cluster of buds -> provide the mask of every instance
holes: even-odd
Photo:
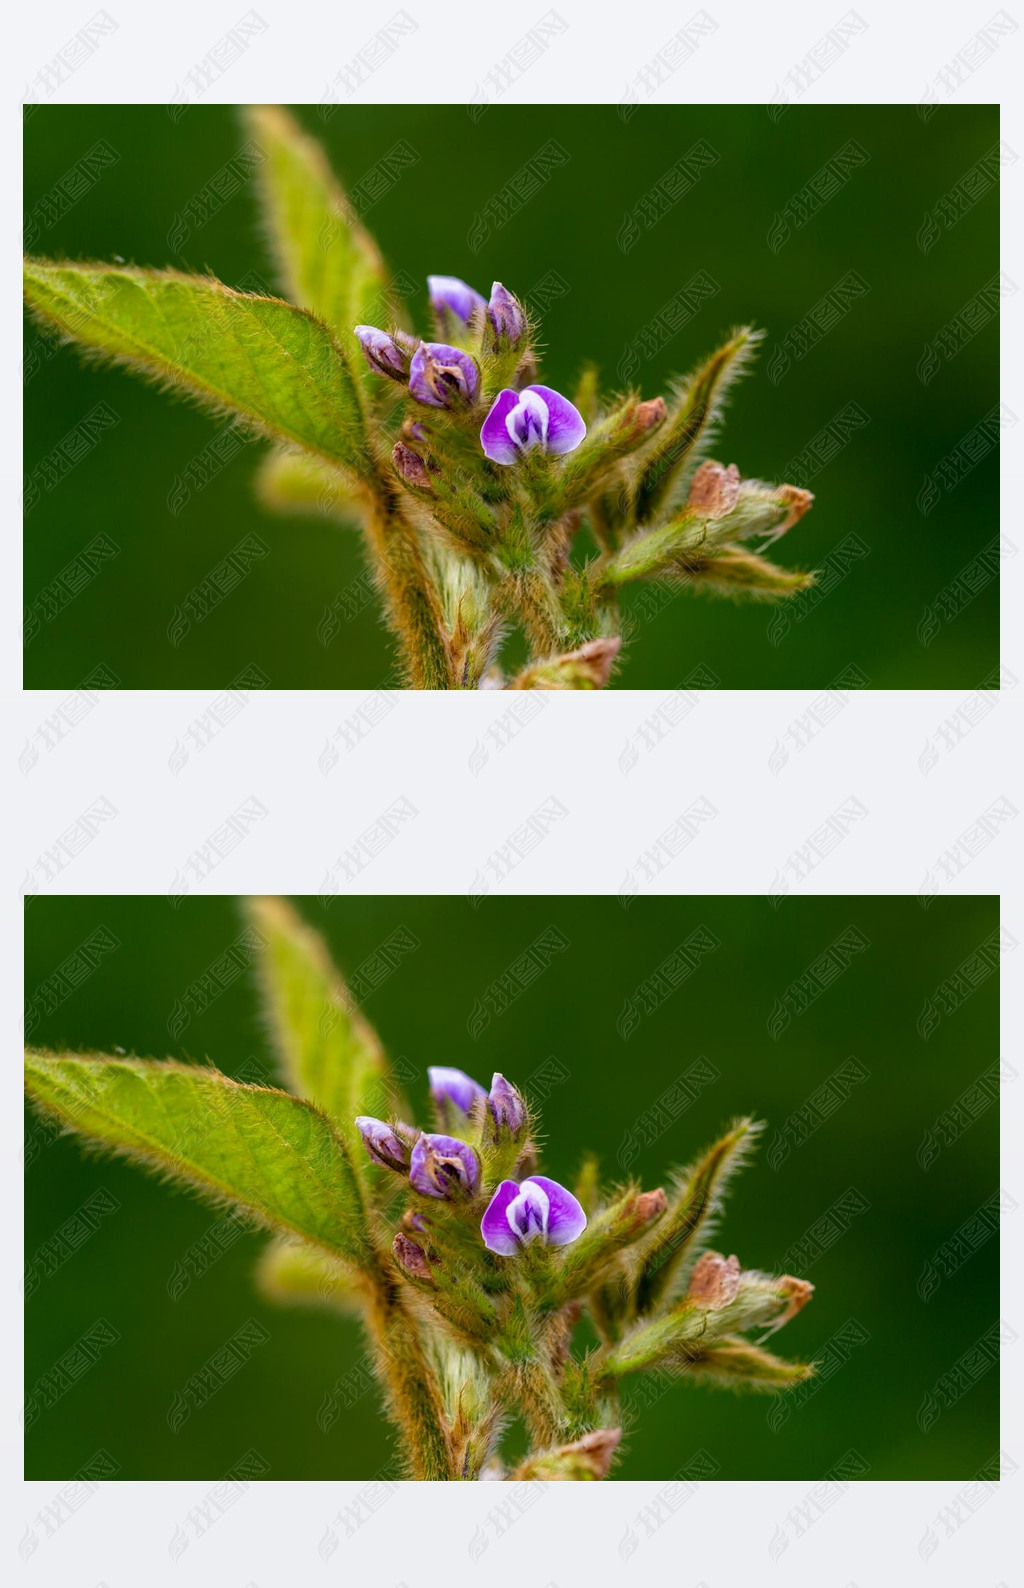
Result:
[[[489,386],[481,371],[481,360],[516,377],[530,367],[530,355],[524,356],[529,324],[521,303],[500,283],[494,282],[489,301],[459,278],[432,276],[427,278],[431,307],[441,341],[419,341],[400,330],[386,331],[369,325],[357,325],[354,332],[368,365],[377,373],[406,386],[411,399],[419,405],[467,415],[476,411]],[[553,388],[533,383],[502,388],[491,401],[479,430],[479,448],[490,462],[506,467],[520,462],[533,451],[559,458],[575,450],[587,435],[586,423],[576,407]],[[407,483],[428,489],[427,465],[411,448],[399,442],[393,455],[395,468]],[[410,438],[426,442],[428,433],[423,421],[412,420],[409,427]]]
[[[501,1178],[478,1221],[482,1244],[491,1252],[506,1257],[517,1255],[533,1243],[557,1247],[569,1245],[587,1226],[587,1215],[577,1198],[563,1186],[544,1176],[525,1173],[534,1153],[528,1139],[529,1114],[522,1094],[501,1075],[495,1072],[489,1092],[463,1071],[446,1067],[431,1067],[428,1072],[432,1100],[440,1132],[423,1132],[400,1122],[390,1124],[366,1115],[355,1120],[368,1155],[377,1165],[406,1177],[412,1191],[425,1198],[465,1204],[478,1197],[484,1176],[482,1159],[508,1167],[523,1178]],[[430,1273],[427,1253],[401,1230],[393,1247],[401,1266],[423,1278]],[[423,1213],[411,1213],[411,1227],[423,1233],[429,1226]],[[468,1140],[445,1132],[458,1128]]]

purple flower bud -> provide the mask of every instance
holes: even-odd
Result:
[[[450,1118],[450,1109],[453,1105],[466,1119],[472,1113],[476,1100],[487,1095],[484,1088],[464,1072],[455,1068],[430,1066],[427,1071],[431,1096],[444,1119]]]
[[[471,1195],[479,1184],[480,1166],[476,1154],[468,1145],[450,1136],[426,1133],[421,1135],[412,1150],[409,1174],[410,1182],[415,1189],[428,1196],[449,1200]]]
[[[464,325],[468,325],[475,311],[485,304],[484,297],[459,278],[443,276],[427,276],[430,305],[444,325],[446,312],[450,312]]]
[[[479,383],[479,371],[475,362],[469,355],[454,347],[443,343],[421,343],[413,354],[409,370],[409,387],[411,395],[418,401],[430,406],[448,408],[471,404],[476,394]]]
[[[488,1100],[488,1106],[499,1136],[508,1135],[516,1138],[523,1130],[527,1121],[527,1110],[521,1094],[499,1073],[494,1073]]]
[[[354,333],[359,341],[368,364],[377,372],[397,381],[406,381],[410,367],[410,351],[403,347],[398,339],[384,331],[371,326],[362,325],[354,327]]]
[[[506,388],[496,398],[481,428],[480,439],[484,453],[491,461],[503,465],[513,464],[535,447],[548,454],[559,456],[576,450],[587,433],[586,423],[574,405],[554,390],[542,385],[529,385],[521,393]]]
[[[518,348],[526,335],[527,323],[525,314],[517,299],[499,282],[494,282],[488,306],[488,318],[499,343],[503,342],[514,350]]]
[[[368,1154],[373,1161],[387,1168],[404,1173],[410,1165],[410,1147],[397,1131],[409,1131],[409,1127],[392,1127],[384,1122],[369,1116],[359,1116],[354,1120]]]
[[[579,1202],[567,1189],[544,1176],[531,1176],[518,1183],[510,1180],[501,1181],[481,1221],[481,1232],[485,1247],[501,1256],[515,1256],[522,1248],[538,1239],[548,1246],[565,1246],[576,1240],[586,1227],[587,1217]]]

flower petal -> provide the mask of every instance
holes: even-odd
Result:
[[[548,1245],[561,1246],[569,1244],[579,1236],[587,1226],[587,1217],[580,1203],[568,1190],[547,1177],[535,1175],[522,1182],[523,1186],[533,1183],[543,1190],[548,1197],[549,1207],[546,1240]]]
[[[519,1195],[519,1187],[515,1181],[504,1180],[498,1186],[481,1220],[481,1233],[485,1246],[491,1251],[503,1256],[513,1256],[520,1250],[520,1243],[510,1227],[507,1216],[508,1208]]]
[[[503,465],[514,464],[521,454],[509,435],[506,425],[507,418],[519,402],[519,394],[510,389],[503,389],[495,400],[482,426],[480,433],[481,446],[486,456],[493,462]]]
[[[470,1115],[476,1098],[488,1095],[483,1087],[464,1072],[455,1068],[432,1066],[427,1069],[430,1093],[438,1102],[451,1101],[463,1114]]]
[[[482,295],[459,278],[444,276],[427,276],[427,283],[431,306],[439,311],[447,308],[467,325],[476,307],[484,305],[485,300]]]
[[[448,408],[470,402],[475,397],[479,382],[479,372],[475,361],[466,353],[450,344],[422,342],[412,355],[409,371],[409,389],[412,396],[426,405]]]
[[[582,416],[571,402],[556,391],[543,385],[535,384],[524,389],[540,396],[546,404],[549,416],[545,449],[551,454],[560,456],[575,450],[586,436],[587,428]]]
[[[436,1198],[447,1199],[475,1191],[479,1180],[479,1161],[474,1151],[467,1144],[447,1135],[425,1133],[420,1135],[412,1150],[409,1172],[409,1180],[413,1187],[422,1193]]]

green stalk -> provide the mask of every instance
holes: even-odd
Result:
[[[366,1315],[367,1328],[377,1352],[379,1374],[388,1399],[390,1412],[403,1437],[404,1452],[413,1480],[447,1481],[458,1475],[453,1469],[453,1456],[444,1426],[440,1393],[424,1353],[417,1327],[397,1289],[381,1275]]]
[[[448,689],[453,687],[450,651],[445,638],[441,603],[424,560],[414,524],[410,523],[392,489],[382,480],[371,500],[365,523],[366,534],[387,600],[391,626],[401,645],[411,687],[418,689]]]
[[[565,647],[568,632],[565,618],[549,580],[539,566],[535,564],[508,574],[504,582],[504,595],[507,603],[521,620],[531,648],[531,660],[545,659],[561,653]]]

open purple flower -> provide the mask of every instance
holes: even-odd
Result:
[[[482,295],[459,278],[444,276],[427,276],[430,305],[444,323],[445,312],[449,312],[467,326],[476,310],[486,303]]]
[[[448,1105],[452,1105],[467,1118],[472,1112],[476,1099],[487,1095],[484,1088],[464,1072],[455,1068],[431,1066],[427,1071],[431,1096],[443,1114],[447,1111]]]
[[[537,1175],[517,1183],[508,1179],[500,1183],[481,1221],[481,1233],[486,1247],[501,1256],[514,1256],[527,1245],[538,1239],[545,1245],[564,1246],[576,1240],[586,1227],[587,1217],[579,1202],[570,1192],[553,1180]]]
[[[420,1136],[412,1150],[409,1174],[410,1182],[415,1189],[429,1196],[449,1200],[474,1193],[479,1182],[480,1166],[476,1154],[467,1144],[446,1135],[424,1133]]]
[[[495,400],[482,426],[480,438],[484,453],[491,461],[503,465],[515,464],[526,452],[538,447],[545,453],[558,456],[569,453],[579,446],[587,432],[585,421],[573,404],[550,387],[534,384],[519,392],[508,389],[501,391]]]
[[[366,325],[359,325],[354,328],[354,333],[359,341],[367,362],[375,371],[392,379],[403,381],[408,377],[410,366],[410,351],[394,336],[378,328]],[[411,339],[403,338],[412,348]]]
[[[472,402],[479,386],[479,370],[474,360],[466,353],[448,344],[423,342],[419,345],[413,355],[409,370],[409,389],[415,399],[427,405],[444,408],[451,408]]]
[[[410,1147],[398,1132],[413,1134],[409,1126],[393,1127],[378,1119],[368,1116],[359,1116],[354,1120],[368,1154],[373,1161],[392,1170],[404,1172],[410,1165]]]

